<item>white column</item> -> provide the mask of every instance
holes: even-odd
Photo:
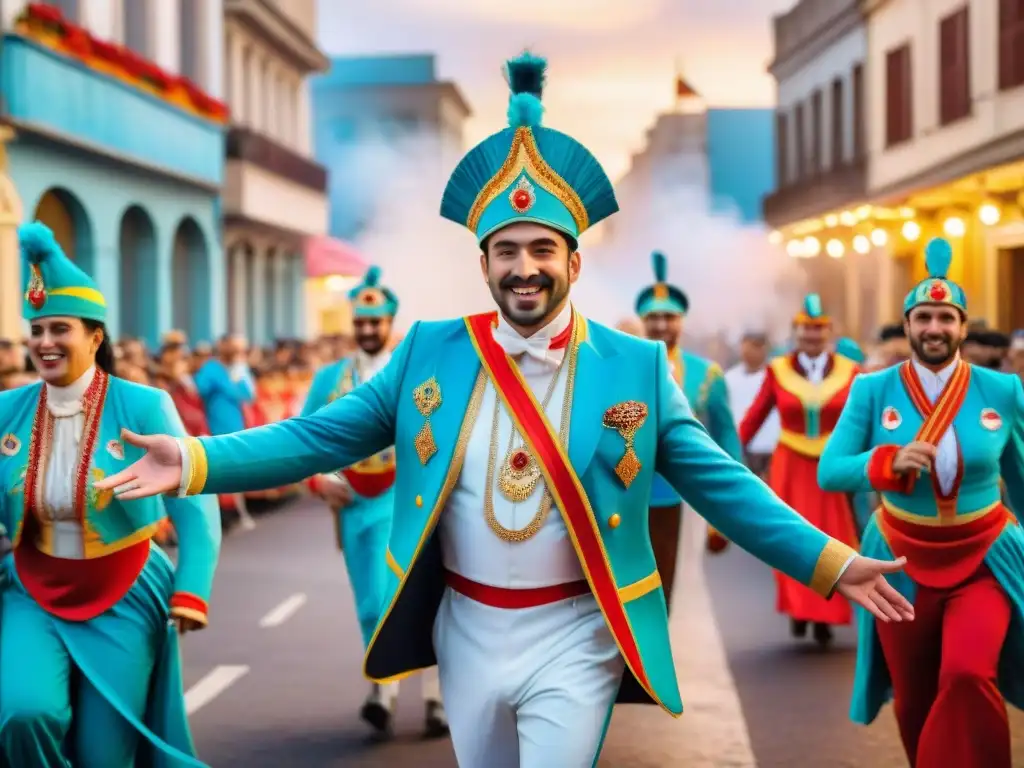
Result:
[[[261,91],[262,65],[262,58],[255,47],[250,43],[248,47],[249,53],[246,75],[247,79],[246,106],[245,113],[248,127],[257,131],[261,130],[261,113],[262,95]]]
[[[254,345],[260,345],[264,344],[266,323],[265,316],[267,310],[265,301],[266,291],[265,283],[267,250],[265,245],[261,244],[255,247],[253,259],[251,265],[253,270],[251,284],[251,291],[248,297],[249,305],[252,309],[249,319],[251,320],[247,333],[250,343]]]
[[[291,255],[279,249],[273,255],[272,265],[274,284],[272,288],[274,293],[273,306],[273,334],[275,338],[281,338],[289,335],[290,331],[287,315],[290,307],[289,284],[287,270]]]
[[[235,245],[230,249],[229,256],[231,260],[231,283],[228,287],[232,299],[231,303],[232,311],[229,320],[229,330],[234,333],[247,333],[247,310],[249,298],[246,289],[248,283],[247,266],[244,247],[240,245]]]
[[[180,19],[181,13],[180,0],[141,0],[148,3],[148,41],[151,52],[150,58],[158,65],[169,72],[180,73]],[[140,2],[140,0],[129,0],[132,2]]]
[[[295,147],[299,153],[307,156],[311,155],[312,138],[311,133],[309,89],[308,81],[304,79],[300,84],[298,90],[298,97],[296,127],[297,133]]]
[[[245,63],[244,54],[244,41],[236,34],[230,32],[227,36],[227,55],[231,59],[227,68],[230,78],[227,96],[233,122],[243,125],[247,123],[248,118]]]
[[[123,0],[79,0],[79,18],[74,21],[87,29],[99,39],[107,40],[122,41],[123,37],[122,26]],[[5,10],[8,3],[4,2]]]
[[[291,306],[292,310],[292,334],[295,338],[306,339],[308,333],[305,295],[306,295],[305,253],[301,250],[291,258],[290,267],[292,274],[290,285],[293,293]]]
[[[201,0],[199,4],[199,32],[202,36],[201,47],[201,58],[203,73],[202,87],[211,96],[218,99],[224,99],[225,77],[224,71],[227,54],[225,46],[223,0]]]
[[[13,182],[7,174],[6,137],[0,135],[0,337],[18,341],[23,335],[23,326],[21,318],[22,300],[20,256],[17,235],[17,228],[22,222],[22,204]]]

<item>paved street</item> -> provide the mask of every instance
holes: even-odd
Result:
[[[386,744],[373,744],[357,714],[367,688],[359,673],[361,650],[343,565],[334,548],[330,520],[318,503],[305,501],[259,519],[256,530],[232,534],[226,539],[214,597],[211,629],[187,637],[184,647],[186,681],[195,737],[202,758],[215,768],[301,765],[310,768],[333,766],[455,767],[448,741],[424,742],[420,737],[423,717],[416,680],[406,683],[401,697],[396,740]],[[678,765],[694,768],[905,766],[888,710],[870,730],[856,727],[845,718],[853,663],[853,632],[842,633],[833,652],[823,654],[789,640],[785,621],[773,612],[773,584],[768,570],[734,547],[700,567],[701,528],[691,524],[684,527],[683,566],[673,614],[674,645],[687,713],[678,721],[652,708],[635,706],[617,709],[601,764],[602,768],[658,768]],[[1024,766],[1024,718],[1013,714],[1018,759]]]

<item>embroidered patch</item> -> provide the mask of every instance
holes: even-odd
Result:
[[[9,457],[15,456],[20,450],[21,444],[17,437],[13,434],[9,433],[0,442],[0,453]]]
[[[625,443],[624,454],[616,466],[615,472],[627,490],[642,469],[642,464],[634,449],[633,443],[636,433],[644,424],[648,415],[648,406],[640,401],[626,401],[610,407],[604,414],[602,422],[605,427],[616,430],[623,438]]]
[[[986,408],[981,411],[980,418],[981,427],[991,431],[997,431],[1002,427],[1003,421],[999,413],[995,410],[991,408]]]
[[[119,461],[124,460],[124,451],[123,446],[119,440],[111,440],[106,447],[107,452],[114,458]]]
[[[882,415],[882,427],[888,430],[895,430],[902,422],[902,418],[899,412],[894,407],[890,406],[884,409]]]
[[[440,405],[442,401],[440,388],[435,378],[431,377],[430,379],[415,388],[412,393],[414,402],[419,413],[426,418],[429,418]]]
[[[91,476],[91,480],[89,490],[90,501],[94,509],[99,512],[105,510],[113,500],[114,494],[113,490],[97,490],[94,485],[105,478],[105,474],[101,468],[93,467],[90,472]]]

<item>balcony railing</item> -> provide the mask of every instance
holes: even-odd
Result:
[[[228,133],[226,149],[227,158],[248,162],[302,186],[321,192],[327,190],[327,171],[324,167],[268,138],[243,127],[233,127]]]
[[[3,114],[18,128],[38,131],[52,138],[79,142],[127,161],[142,164],[219,188],[223,179],[224,129],[220,124],[197,117],[171,104],[18,35],[4,35],[0,50],[0,92],[4,94]]]
[[[838,168],[792,182],[766,196],[763,201],[764,220],[771,226],[779,227],[808,218],[827,213],[864,198],[867,190],[867,167],[866,158],[861,158]]]

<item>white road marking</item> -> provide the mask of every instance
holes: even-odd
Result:
[[[189,689],[184,695],[186,712],[190,716],[225,691],[242,677],[249,672],[250,667],[242,665],[223,665],[216,667]]]
[[[289,597],[279,604],[260,619],[259,624],[260,628],[270,628],[279,626],[286,621],[307,602],[307,596],[302,593],[297,593]]]

